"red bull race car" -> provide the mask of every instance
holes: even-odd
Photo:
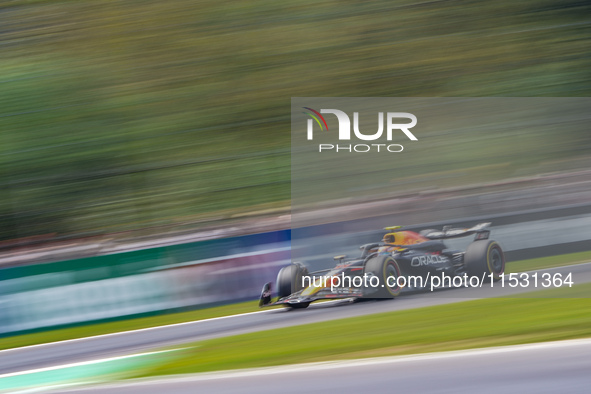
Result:
[[[265,284],[260,297],[259,306],[283,305],[293,309],[307,308],[311,302],[324,299],[355,298],[393,298],[399,295],[403,288],[425,288],[481,286],[485,281],[493,282],[499,280],[505,269],[505,258],[501,246],[495,241],[489,239],[490,233],[489,227],[491,223],[481,223],[469,228],[452,228],[447,226],[440,230],[429,229],[418,232],[401,230],[400,226],[389,227],[381,242],[367,244],[360,246],[361,254],[358,258],[347,260],[345,255],[335,256],[337,264],[334,268],[313,272],[309,272],[306,266],[300,263],[293,263],[279,270],[276,282],[277,300],[272,301],[273,290],[271,282]],[[442,240],[473,235],[475,240],[464,251],[448,249]]]

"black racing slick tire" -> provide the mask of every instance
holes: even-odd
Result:
[[[310,304],[309,302],[302,302],[300,303],[294,304],[290,304],[286,307],[288,308],[293,309],[303,309],[307,308]]]
[[[464,263],[466,267],[467,274],[470,276],[478,276],[480,279],[484,275],[488,277],[484,280],[488,280],[490,274],[493,281],[497,281],[501,279],[501,275],[505,273],[505,258],[501,247],[495,240],[477,240],[470,244],[467,249],[464,256]]]
[[[276,280],[278,296],[280,298],[286,297],[302,289],[302,277],[308,275],[308,270],[302,263],[294,263],[284,267],[279,272]],[[296,309],[302,309],[308,307],[309,303],[300,303],[298,304],[290,304],[286,306]]]
[[[399,295],[401,291],[398,278],[401,276],[401,271],[397,262],[390,255],[378,255],[371,258],[366,262],[364,272],[368,282],[368,285],[366,291],[368,295],[367,298],[393,298]],[[377,280],[372,278],[377,276]]]

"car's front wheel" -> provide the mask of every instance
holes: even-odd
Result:
[[[371,258],[366,262],[364,271],[366,279],[368,283],[366,290],[369,298],[393,298],[399,295],[401,291],[400,283],[399,279],[401,275],[401,271],[397,262],[390,255],[378,255]]]
[[[284,267],[279,271],[276,282],[277,286],[278,296],[280,299],[288,296],[302,289],[302,277],[307,276],[308,274],[308,270],[302,263],[294,263]],[[286,304],[286,306],[296,309],[302,309],[307,307],[310,303],[300,303],[298,304]]]

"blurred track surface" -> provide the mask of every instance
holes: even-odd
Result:
[[[153,381],[134,382],[72,390],[67,393],[114,393],[121,394],[173,392],[178,394],[201,392],[224,394],[251,392],[261,394],[316,392],[361,393],[376,392],[467,393],[554,393],[558,392],[581,393],[588,392],[591,382],[589,371],[591,367],[591,339],[577,340],[545,343],[412,356],[348,361],[322,364],[298,365],[266,369],[197,375]]]

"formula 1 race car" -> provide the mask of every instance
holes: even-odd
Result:
[[[418,233],[411,231],[398,231],[400,226],[389,227],[381,242],[362,245],[360,258],[345,261],[346,255],[334,256],[338,264],[332,269],[310,272],[302,263],[293,263],[279,270],[276,282],[278,297],[276,301],[272,302],[272,283],[265,283],[258,306],[282,305],[295,309],[308,307],[311,302],[323,299],[356,298],[392,298],[398,295],[404,287],[424,288],[436,282],[438,287],[445,287],[445,280],[464,279],[464,284],[472,286],[482,284],[485,280],[498,281],[505,270],[505,257],[500,245],[495,241],[489,239],[491,223],[481,223],[470,228],[451,228],[447,225],[441,230],[428,229]],[[475,234],[474,241],[463,251],[448,249],[442,240],[452,238],[467,236]]]

